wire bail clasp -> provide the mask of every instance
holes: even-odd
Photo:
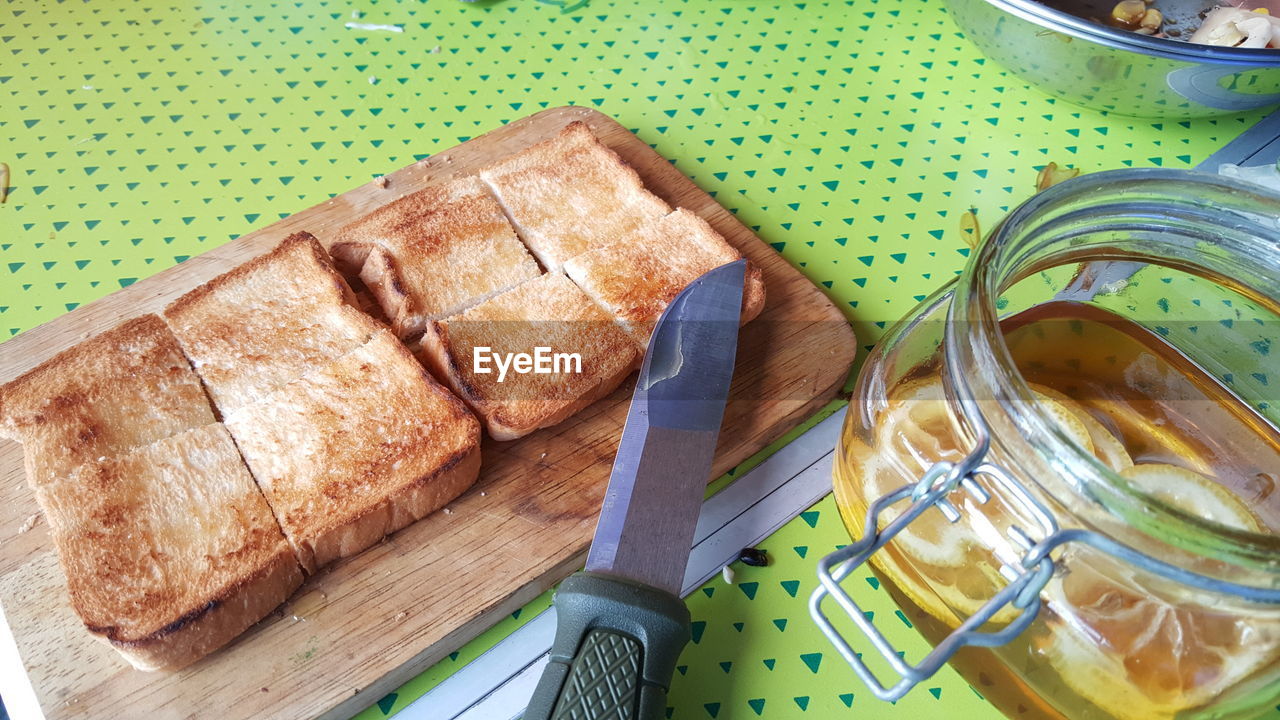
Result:
[[[939,462],[932,466],[917,483],[906,485],[874,501],[867,510],[864,537],[824,557],[817,566],[820,585],[809,598],[810,615],[846,661],[879,700],[896,701],[921,682],[934,674],[963,646],[993,647],[1005,644],[1024,631],[1036,617],[1041,605],[1039,594],[1054,572],[1054,562],[1029,534],[1017,526],[1010,526],[1005,533],[1025,553],[1016,565],[1002,563],[999,572],[1009,583],[943,640],[917,665],[908,664],[839,584],[930,507],[937,507],[951,523],[957,522],[962,514],[946,496],[959,487],[980,505],[988,502],[992,496],[974,477],[987,476],[1035,521],[1040,539],[1057,537],[1059,528],[1054,515],[1017,480],[1000,467],[972,455],[959,463]],[[900,678],[886,688],[824,614],[821,603],[829,594]],[[997,632],[982,632],[978,630],[1009,604],[1020,611],[1016,619]],[[912,504],[882,530],[878,530],[880,515],[890,506],[911,497]]]

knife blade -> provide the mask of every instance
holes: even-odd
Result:
[[[654,720],[665,716],[667,691],[678,656],[689,638],[689,612],[678,595],[712,462],[734,366],[745,272],[745,259],[709,271],[685,288],[670,304],[655,326],[639,375],[584,571],[567,578],[556,591],[557,631],[550,658],[524,716],[525,720]]]

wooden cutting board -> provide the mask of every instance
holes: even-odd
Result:
[[[20,445],[0,440],[0,604],[39,703],[47,718],[117,717],[254,719],[350,716],[437,661],[580,566],[589,544],[633,387],[631,380],[615,393],[558,426],[504,444],[485,440],[480,481],[445,512],[436,513],[358,556],[339,562],[311,578],[285,606],[226,648],[175,675],[138,672],[84,631],[70,608],[50,538],[25,480]],[[763,313],[742,331],[736,371],[713,470],[716,477],[769,443],[836,396],[856,353],[855,338],[843,316],[818,289],[661,156],[613,120],[590,109],[563,106],[522,119],[387,176],[386,188],[372,182],[242,237],[0,344],[0,382],[8,381],[57,352],[128,317],[155,311],[195,286],[271,248],[292,231],[309,230],[327,245],[337,227],[395,198],[434,182],[467,174],[496,159],[554,135],[569,122],[582,120],[639,172],[647,186],[670,204],[695,210],[762,269],[768,296]]]

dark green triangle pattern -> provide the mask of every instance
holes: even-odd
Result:
[[[910,0],[764,3],[687,0],[654,5],[598,0],[573,13],[533,2],[206,2],[191,6],[144,1],[89,6],[28,0],[0,7],[0,160],[12,166],[12,192],[0,215],[0,336],[9,336],[271,221],[505,122],[549,106],[572,103],[600,108],[640,134],[811,276],[847,311],[866,342],[958,267],[965,257],[956,217],[971,206],[989,221],[1028,194],[1037,167],[1050,160],[1087,169],[1137,165],[1190,166],[1256,118],[1159,123],[1104,116],[1056,103],[989,64],[960,38],[939,4]],[[365,22],[399,24],[403,33],[346,30],[353,7]]]
[[[804,272],[847,313],[864,346],[959,269],[968,253],[958,216],[974,208],[986,228],[1031,192],[1038,167],[1051,161],[1089,171],[1134,166],[1190,167],[1253,123],[1259,115],[1184,122],[1154,122],[1109,116],[1058,103],[985,61],[955,30],[940,3],[921,0],[806,2],[593,0],[572,14],[533,0],[467,3],[450,0],[335,0],[76,3],[17,0],[0,7],[0,157],[12,170],[12,190],[0,213],[0,341],[263,225],[501,124],[547,107],[575,104],[599,108],[639,134]],[[698,639],[684,652],[672,692],[670,718],[727,717],[993,718],[993,711],[949,669],[895,706],[873,701],[810,622],[805,609],[817,557],[848,541],[829,498],[764,542],[773,563],[764,569],[736,565],[738,587],[729,589],[718,577],[689,599]],[[363,719],[391,715],[547,605],[546,595],[359,715]],[[870,577],[849,583],[895,644],[917,658],[925,646]],[[364,22],[398,24],[403,33],[347,30],[354,9]]]
[[[824,555],[849,540],[831,497],[805,512],[804,519],[790,522],[761,545],[775,562],[760,568],[733,563],[735,584],[757,586],[753,599],[742,593],[693,594],[688,601],[694,620],[703,626],[698,642],[688,647],[680,660],[691,668],[686,676],[677,676],[672,693],[673,718],[707,718],[706,705],[716,703],[732,717],[811,718],[865,717],[886,719],[932,717],[984,719],[1001,717],[949,667],[894,705],[880,702],[870,694],[808,618],[805,603],[818,583],[811,564],[784,558],[797,545]],[[889,618],[876,624],[909,659],[919,660],[928,650],[928,645],[895,615],[896,608],[886,591],[872,589],[858,577],[871,575],[865,571],[845,583],[871,617]],[[725,588],[724,580],[716,577],[707,587]],[[887,665],[873,666],[887,678]]]

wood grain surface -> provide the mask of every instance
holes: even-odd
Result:
[[[504,444],[485,440],[480,482],[448,508],[396,534],[361,555],[337,563],[308,580],[290,602],[224,649],[176,674],[139,673],[85,632],[71,610],[48,532],[24,478],[20,445],[0,440],[0,606],[46,718],[256,718],[349,717],[437,661],[580,566],[591,536],[632,390],[630,379],[620,390],[558,426]],[[0,344],[0,382],[8,381],[55,353],[126,318],[155,310],[197,285],[269,249],[291,232],[307,230],[327,244],[339,226],[401,195],[437,181],[471,173],[493,160],[553,135],[571,121],[582,120],[639,172],[648,187],[669,203],[696,211],[763,270],[768,300],[762,315],[742,331],[737,368],[714,467],[715,477],[765,446],[830,400],[840,390],[856,351],[853,334],[839,311],[811,283],[668,162],[612,119],[587,108],[567,107],[543,111],[393,173],[386,184],[369,183],[226,244]]]

